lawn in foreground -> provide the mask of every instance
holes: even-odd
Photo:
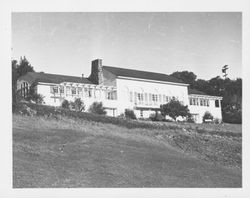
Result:
[[[150,132],[145,129],[129,129],[110,124],[106,124],[84,121],[80,123],[72,119],[56,120],[52,120],[36,117],[28,117],[17,115],[13,115],[13,188],[46,187],[241,187],[241,170],[234,168],[227,168],[220,165],[216,165],[200,160],[177,149],[160,140],[156,140],[142,135],[141,131]]]

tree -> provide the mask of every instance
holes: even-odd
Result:
[[[15,103],[17,102],[17,89],[16,91],[17,84],[17,80],[20,76],[24,75],[28,72],[34,72],[34,70],[30,63],[28,61],[24,55],[23,59],[21,56],[19,63],[18,62],[17,60],[12,60],[12,92],[12,102]]]
[[[106,112],[103,106],[102,102],[94,102],[91,106],[90,105],[89,112],[102,115],[106,115]]]
[[[30,85],[29,91],[27,97],[24,99],[28,101],[33,101],[38,104],[42,104],[43,102],[43,98],[44,98],[41,94],[37,94],[36,88],[37,84],[38,83],[34,83]]]
[[[167,115],[174,119],[176,122],[176,118],[180,116],[182,117],[186,117],[190,115],[189,111],[188,106],[185,106],[181,104],[178,100],[171,100],[169,103],[161,105],[160,107],[161,113],[164,117]]]
[[[28,61],[25,56],[23,57],[21,57],[20,60],[19,64],[17,68],[18,77],[22,76],[29,72],[34,72],[34,70],[30,63]]]
[[[177,72],[179,71],[173,73],[169,76],[172,76],[181,80],[185,83],[190,84],[190,88],[193,88],[195,81],[197,76],[192,72],[186,71]]]
[[[17,62],[16,60],[12,60],[12,103],[15,103],[16,101],[16,95],[17,81],[18,77],[17,68]]]

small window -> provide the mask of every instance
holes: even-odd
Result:
[[[215,100],[215,107],[217,107],[218,109],[219,105],[219,100]]]

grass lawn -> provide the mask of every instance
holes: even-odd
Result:
[[[214,137],[203,134],[189,134],[183,135],[184,131],[134,128],[130,129],[116,125],[62,117],[61,119],[46,119],[42,117],[30,117],[13,114],[13,188],[64,187],[241,187],[242,183],[241,170],[241,139],[236,139],[240,137],[226,138]]]

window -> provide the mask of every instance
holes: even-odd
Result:
[[[66,88],[66,95],[69,95],[70,93],[70,87],[68,85]]]
[[[149,94],[145,93],[145,104],[148,105],[148,95]]]
[[[72,95],[76,95],[76,88],[74,87],[72,87],[71,90]]]
[[[50,88],[52,94],[57,94],[58,92],[58,86],[51,86],[51,90]]]
[[[107,93],[107,99],[110,100],[115,100],[116,98],[116,91],[110,91],[108,92]]]
[[[129,94],[130,100],[130,102],[133,102],[133,93],[134,92],[130,91],[130,96]]]
[[[143,104],[143,94],[141,93],[137,93],[137,97],[138,101],[139,104]]]
[[[60,86],[60,93],[63,94],[64,92],[64,86]]]
[[[155,103],[157,103],[158,99],[158,95],[156,94],[152,94],[152,101]]]
[[[80,87],[77,88],[77,93],[78,95],[82,95],[82,88]]]
[[[161,104],[162,100],[162,96],[163,95],[159,94],[159,101]]]
[[[152,105],[152,95],[153,94],[149,93],[149,105]]]
[[[215,107],[217,107],[218,109],[219,105],[219,100],[215,100]]]

